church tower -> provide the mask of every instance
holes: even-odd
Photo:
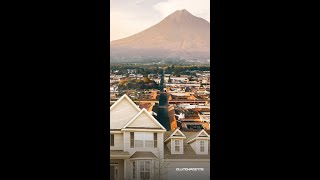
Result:
[[[164,72],[163,70],[162,74],[159,87],[160,92],[159,103],[159,107],[158,112],[157,119],[162,126],[166,128],[167,131],[169,131],[171,130],[168,109],[169,106],[167,93],[164,90],[165,86],[164,77]]]

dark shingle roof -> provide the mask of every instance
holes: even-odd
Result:
[[[190,133],[189,137],[188,135],[185,141],[187,142],[194,138],[198,135],[199,131],[195,132],[191,132],[193,133],[187,132],[189,135]]]
[[[130,158],[157,158],[157,156],[156,156],[151,152],[144,152],[138,151],[134,153]]]
[[[176,130],[169,130],[171,131],[166,131],[164,134],[164,140],[165,140]]]
[[[119,150],[110,150],[110,155],[130,155],[127,151]]]

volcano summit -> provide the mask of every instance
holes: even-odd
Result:
[[[155,25],[143,31],[128,37],[110,42],[111,59],[116,58],[130,58],[134,57],[145,58],[149,57],[166,58],[195,59],[200,59],[205,60],[210,59],[210,23],[204,19],[194,16],[186,10],[182,10],[178,10],[171,14]]]

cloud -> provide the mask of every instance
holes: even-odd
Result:
[[[203,18],[210,22],[210,0],[167,0],[167,1],[156,3],[153,7],[156,11],[160,12],[163,18],[169,15],[175,11],[178,10],[185,9],[195,16]]]
[[[136,5],[141,4],[145,2],[145,0],[136,0],[135,3]]]

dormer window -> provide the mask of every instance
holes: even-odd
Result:
[[[183,154],[183,139],[179,138],[180,139],[172,139],[170,145],[171,143],[171,153],[174,154]]]
[[[208,140],[197,140],[196,142],[195,140],[197,148],[195,150],[197,154],[208,154]]]
[[[210,135],[206,133],[206,131],[205,130],[201,130],[200,132],[196,134],[186,142],[191,145],[196,154],[208,154],[209,150],[209,144],[208,144],[210,139]]]
[[[178,140],[174,140],[175,144],[174,142],[175,146],[175,152],[180,152],[180,141]]]
[[[205,152],[205,142],[206,141],[202,140],[200,142],[200,152]]]
[[[183,154],[184,152],[184,139],[186,139],[186,136],[177,128],[174,132],[169,135],[164,141],[169,149],[172,155],[173,154]]]

